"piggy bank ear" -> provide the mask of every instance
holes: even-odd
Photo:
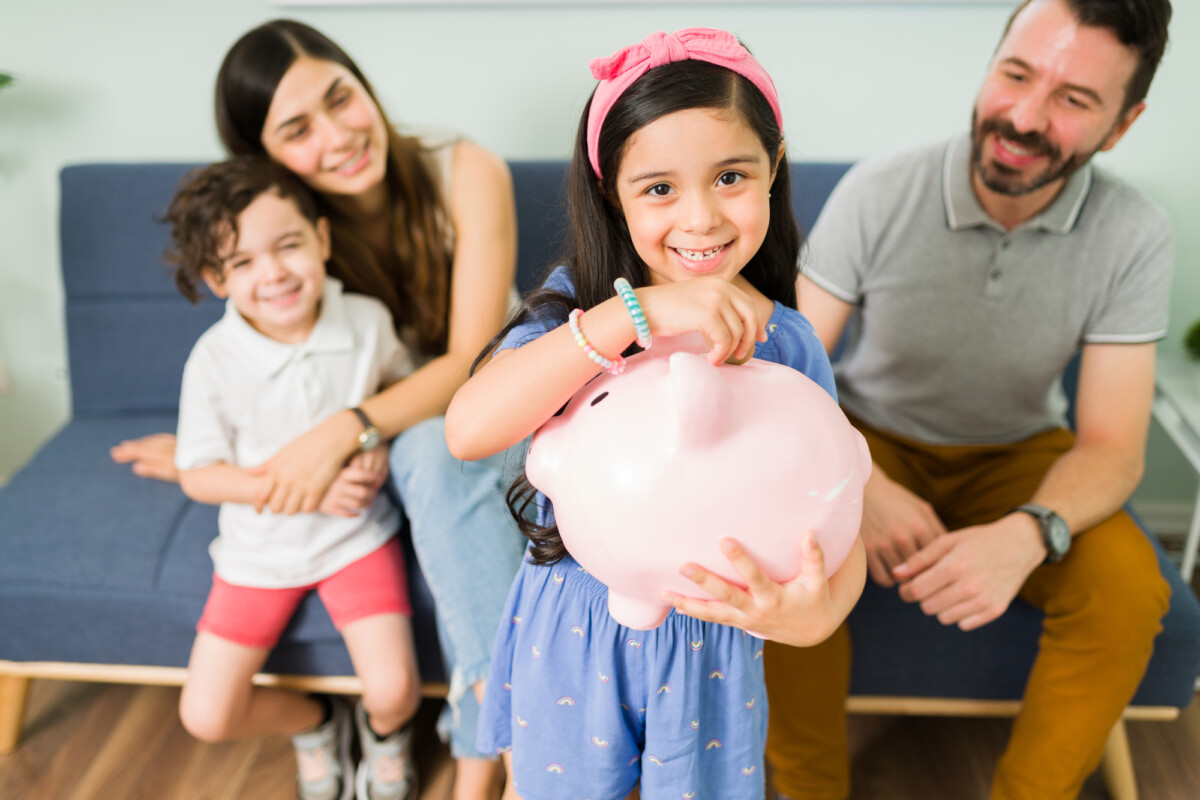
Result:
[[[680,446],[715,441],[731,428],[732,391],[720,371],[702,356],[686,352],[676,352],[669,357],[668,374],[671,401],[676,414],[678,442]]]

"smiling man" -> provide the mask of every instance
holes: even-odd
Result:
[[[971,630],[994,621],[1018,595],[1045,612],[1044,635],[1007,750],[996,768],[992,798],[1073,799],[1101,758],[1106,737],[1141,680],[1170,597],[1150,544],[1121,508],[1141,478],[1153,390],[1155,343],[1165,335],[1173,250],[1168,216],[1142,194],[1089,163],[1094,153],[1114,148],[1145,108],[1144,100],[1166,44],[1171,8],[1168,0],[1028,0],[1015,11],[989,66],[973,110],[970,131],[943,143],[857,164],[833,193],[813,232],[799,287],[800,305],[830,350],[845,335],[845,352],[835,369],[842,406],[869,441],[876,468],[865,491],[863,537],[872,577],[944,624]],[[823,645],[801,651],[771,644],[766,662],[771,711],[768,753],[783,797],[842,798],[849,792],[844,706],[851,660],[845,627]],[[1075,353],[1082,352],[1074,432],[1067,431],[1060,377]]]

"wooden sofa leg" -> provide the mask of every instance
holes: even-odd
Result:
[[[1138,792],[1128,740],[1125,719],[1120,719],[1114,726],[1109,735],[1100,767],[1109,795],[1114,800],[1137,800]]]
[[[19,741],[26,702],[31,679],[27,677],[10,675],[0,675],[0,754],[8,754],[15,750]]]

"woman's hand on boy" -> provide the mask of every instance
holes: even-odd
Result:
[[[266,508],[278,514],[312,513],[319,508],[326,494],[349,459],[357,449],[357,439],[361,426],[356,417],[348,411],[334,415],[290,442],[263,464],[250,470],[264,479],[253,504],[259,512]]]
[[[767,576],[735,539],[722,540],[723,552],[747,585],[744,589],[693,563],[685,564],[679,571],[715,598],[711,600],[692,598],[665,591],[661,597],[680,612],[707,621],[734,626],[752,632],[758,636],[794,646],[811,646],[824,640],[839,626],[860,594],[865,576],[865,561],[860,543],[856,543],[854,550],[832,579],[826,576],[824,556],[813,532],[806,532],[802,544],[804,555],[800,573],[789,582],[779,583]]]
[[[339,473],[325,495],[318,510],[323,513],[346,517],[358,516],[373,504],[386,479],[388,472],[388,449],[381,447],[355,454]]]

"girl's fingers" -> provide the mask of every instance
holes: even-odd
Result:
[[[692,581],[718,601],[739,608],[744,601],[746,593],[741,589],[699,565],[694,563],[688,563],[681,568],[680,574]]]
[[[802,543],[804,559],[802,563],[799,576],[810,581],[827,581],[824,553],[813,531],[806,531]]]
[[[661,596],[663,602],[670,604],[680,613],[702,620],[719,624],[735,625],[738,615],[731,611],[728,606],[717,602],[693,598],[667,591],[664,591]]]
[[[733,308],[729,306],[720,310],[719,314],[718,325],[721,330],[719,345],[710,352],[710,361],[715,365],[721,364],[734,357],[741,341],[744,330],[743,321]]]
[[[737,353],[739,361],[744,361],[753,355],[755,343],[760,338],[765,341],[765,332],[759,321],[753,306],[748,299],[738,298],[734,303],[743,320],[743,335]]]
[[[750,594],[761,595],[767,593],[777,586],[776,582],[764,573],[759,566],[737,541],[731,538],[726,538],[720,543],[723,553],[746,583]]]

